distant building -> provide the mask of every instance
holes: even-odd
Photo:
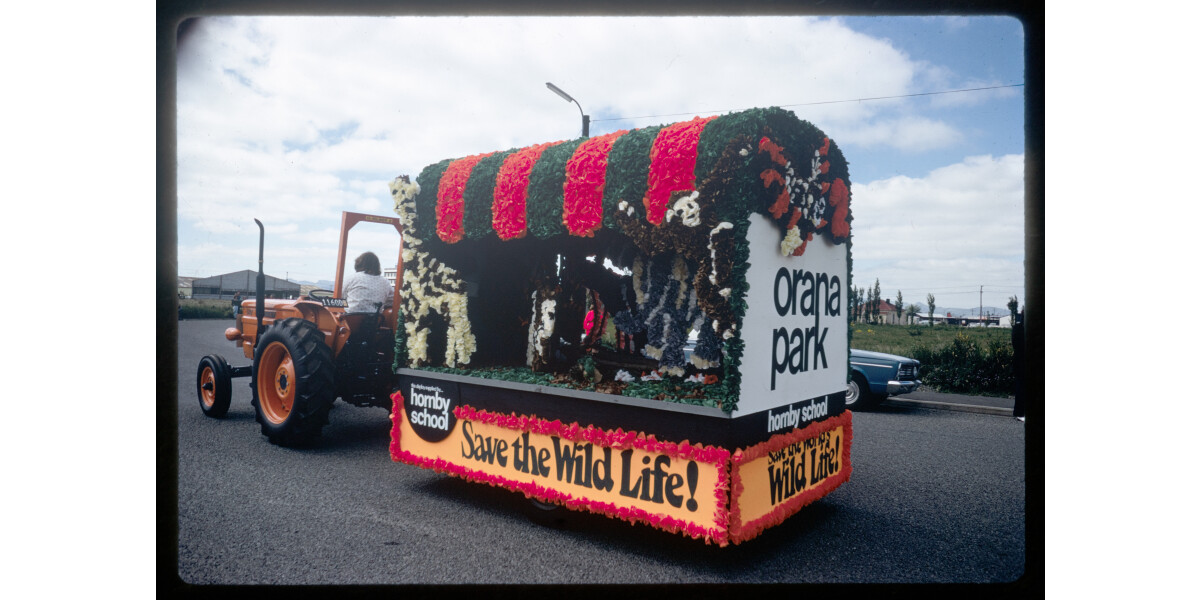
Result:
[[[256,284],[257,272],[249,270],[243,270],[235,272],[203,278],[194,279],[191,283],[191,297],[201,299],[232,299],[235,294],[239,293],[246,298],[252,298],[256,293]],[[266,275],[264,288],[265,296],[269,298],[296,298],[300,296],[301,290],[300,284]]]
[[[863,320],[868,320],[867,315],[871,315],[869,318],[870,322],[877,324],[900,324],[903,318],[896,306],[892,304],[889,299],[865,303],[862,307]],[[878,306],[878,311],[873,310],[874,306]]]

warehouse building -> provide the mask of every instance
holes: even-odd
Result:
[[[191,283],[191,297],[198,299],[232,299],[235,294],[240,294],[245,298],[252,298],[256,293],[256,284],[257,272],[250,270],[244,270],[236,272],[195,279]],[[298,298],[301,293],[301,285],[265,274],[265,297],[270,298]]]

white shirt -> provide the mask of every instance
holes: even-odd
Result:
[[[392,306],[393,294],[393,288],[385,277],[377,275],[371,275],[364,272],[356,272],[343,286],[343,296],[347,301],[347,313],[374,313],[382,303],[386,307]]]

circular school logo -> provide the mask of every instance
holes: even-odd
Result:
[[[457,386],[440,382],[432,384],[412,382],[405,397],[404,404],[405,413],[412,429],[425,441],[435,443],[445,439],[455,427],[457,420],[453,412],[457,404]]]

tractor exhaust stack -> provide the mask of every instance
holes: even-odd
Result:
[[[260,231],[258,269],[256,280],[256,301],[255,310],[257,322],[257,337],[261,337],[264,312],[263,308],[265,301],[265,277],[263,263],[265,230],[261,221],[256,218],[254,220]]]

